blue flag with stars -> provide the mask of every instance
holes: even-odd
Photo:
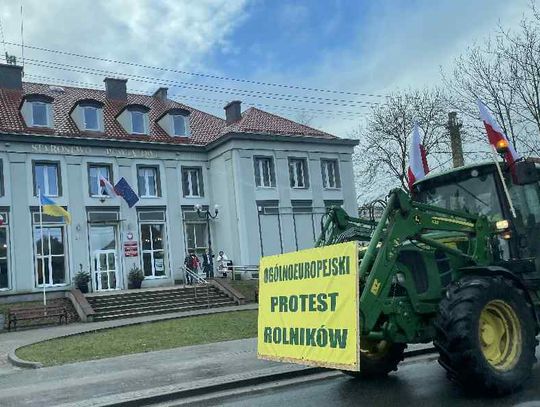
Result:
[[[139,201],[139,197],[137,195],[130,186],[123,176],[116,184],[114,187],[115,192],[124,199],[130,208],[131,208]]]

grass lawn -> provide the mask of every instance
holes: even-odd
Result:
[[[255,291],[259,283],[259,280],[228,280],[228,283],[246,297],[247,300],[251,302],[255,302]]]
[[[54,339],[27,346],[17,350],[16,354],[22,359],[39,362],[47,366],[111,357],[122,355],[174,348],[184,346],[201,344],[253,337],[257,336],[257,310],[222,313],[163,321],[110,329],[63,338]]]

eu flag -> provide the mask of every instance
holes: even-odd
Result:
[[[115,192],[124,199],[130,208],[131,208],[139,201],[139,197],[137,195],[130,186],[126,180],[122,177],[116,184],[114,187]]]

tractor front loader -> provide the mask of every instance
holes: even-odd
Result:
[[[379,222],[348,216],[342,208],[331,208],[323,219],[318,246],[354,240],[364,243],[359,252],[360,303],[359,307],[361,338],[360,372],[345,372],[358,377],[378,377],[396,369],[408,344],[433,342],[439,353],[439,362],[446,370],[449,377],[467,389],[497,395],[507,394],[519,388],[530,375],[534,363],[537,342],[540,278],[540,191],[538,170],[533,162],[517,162],[513,177],[503,163],[492,162],[458,169],[416,183],[411,195],[399,189],[391,192]]]

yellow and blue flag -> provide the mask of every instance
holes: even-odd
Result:
[[[71,222],[71,217],[70,213],[61,206],[57,204],[51,199],[42,195],[41,194],[40,200],[42,207],[43,213],[51,216],[58,217],[63,217],[65,222],[69,225]]]

